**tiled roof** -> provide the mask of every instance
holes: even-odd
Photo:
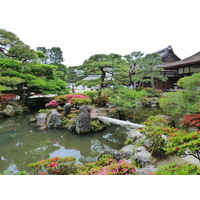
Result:
[[[158,67],[165,68],[173,68],[181,66],[189,65],[191,64],[200,63],[200,52],[197,53],[189,57],[182,60],[178,61],[172,63],[164,64]]]

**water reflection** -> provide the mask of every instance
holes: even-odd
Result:
[[[120,127],[114,126],[110,126],[105,130],[99,133],[92,133],[84,135],[78,135],[75,133],[66,130],[60,129],[55,129],[47,130],[43,132],[39,131],[36,127],[32,126],[28,123],[31,116],[29,115],[21,115],[16,117],[8,118],[4,118],[0,119],[0,173],[7,169],[13,173],[17,173],[19,171],[27,170],[27,164],[35,162],[39,160],[46,159],[51,157],[58,156],[63,157],[72,156],[76,157],[78,163],[82,163],[94,161],[100,152],[105,149],[110,148],[118,150],[122,147],[126,137],[128,130]]]

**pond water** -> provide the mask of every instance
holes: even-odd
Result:
[[[95,132],[83,135],[78,135],[75,133],[62,129],[49,129],[44,131],[40,131],[34,126],[29,124],[29,119],[35,113],[30,113],[8,118],[0,118],[0,173],[7,170],[14,174],[20,171],[28,171],[27,165],[43,159],[46,159],[57,156],[62,157],[72,156],[76,157],[78,163],[83,163],[95,161],[100,152],[108,148],[118,150],[124,146],[124,142],[128,133],[129,129],[124,128],[117,126],[110,126],[106,128],[106,130],[99,132]],[[161,114],[161,110],[155,109],[143,109],[141,110],[132,112],[128,120],[137,123],[144,121],[151,115]]]

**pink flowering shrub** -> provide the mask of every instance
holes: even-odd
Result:
[[[46,105],[47,108],[54,108],[58,106],[59,105],[64,105],[66,103],[70,103],[77,107],[84,104],[89,104],[91,103],[91,99],[90,98],[85,96],[81,94],[71,94],[67,95],[64,95],[56,97],[55,100],[52,100],[48,103]]]
[[[56,102],[58,101],[54,100],[51,100],[50,102],[46,104],[46,107],[49,108],[54,108],[58,106],[60,104]]]
[[[113,159],[111,155],[104,155],[99,159],[100,160],[93,163],[89,163],[85,164],[85,170],[78,174],[87,175],[135,175],[136,169],[136,167],[130,163],[122,160],[120,160],[117,162]]]
[[[87,104],[91,103],[91,99],[90,98],[85,96],[81,94],[70,94],[68,95],[64,95],[56,97],[56,101],[60,103],[61,104],[70,103],[75,105],[76,103],[76,105],[80,104],[78,105],[83,104]]]

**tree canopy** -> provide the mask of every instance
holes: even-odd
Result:
[[[57,77],[55,71],[59,68],[65,68],[62,66],[57,67],[56,65],[42,64],[39,62],[38,58],[45,58],[45,54],[41,52],[37,52],[33,50],[27,45],[22,42],[14,33],[7,31],[3,29],[0,29],[0,52],[1,56],[0,63],[0,91],[12,89],[17,89],[17,93],[20,97],[22,99],[29,97],[30,93],[33,92],[43,94],[59,94],[63,91],[68,92],[67,85],[64,81]]]

